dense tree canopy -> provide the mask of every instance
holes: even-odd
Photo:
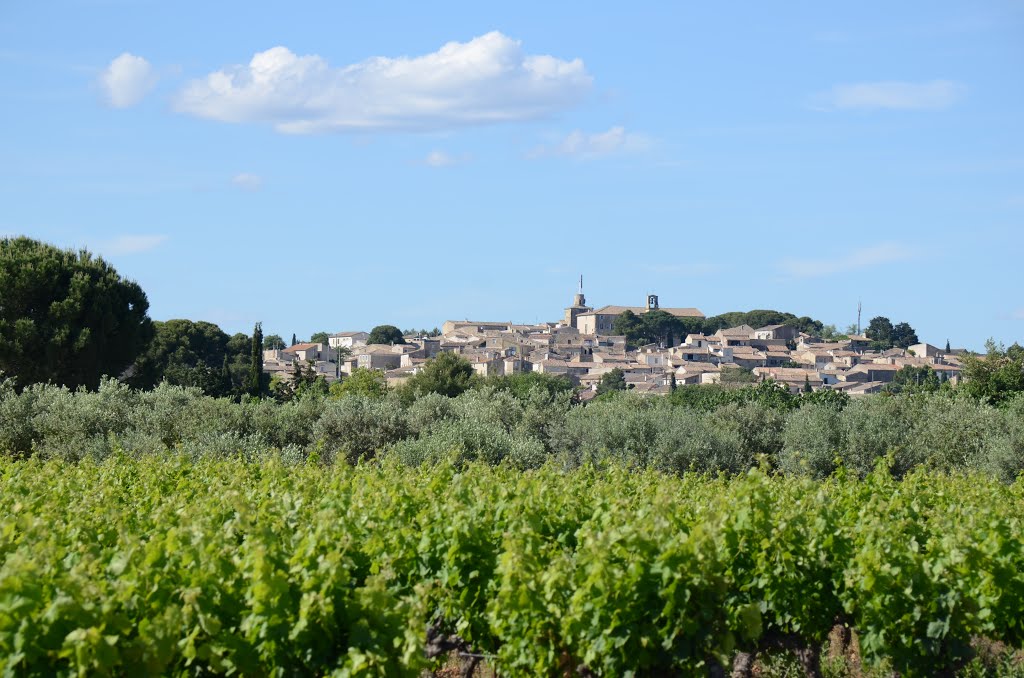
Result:
[[[329,333],[325,331],[321,331],[313,334],[310,338],[310,343],[328,344]]]
[[[428,361],[422,370],[409,379],[406,385],[415,395],[421,395],[429,393],[436,393],[450,397],[457,396],[473,387],[478,379],[470,363],[460,356],[449,352],[442,352],[434,358]]]
[[[372,329],[367,341],[368,344],[404,344],[405,342],[402,332],[395,325],[379,325]]]
[[[987,352],[985,356],[971,355],[963,356],[962,375],[966,381],[959,387],[966,395],[995,404],[1001,404],[1011,399],[1017,394],[1024,392],[1024,348],[1016,343],[1007,348],[990,340],[986,344]]]
[[[624,376],[624,372],[619,368],[615,368],[602,375],[600,381],[597,386],[597,394],[602,395],[609,392],[616,391],[623,391],[627,390],[628,386]]]
[[[241,384],[242,375],[248,363],[249,341],[243,334],[244,342],[235,342],[215,324],[184,319],[154,322],[154,337],[146,349],[135,361],[129,383],[137,388],[149,389],[164,381],[174,385],[199,387],[209,395],[232,395]]]
[[[700,334],[711,335],[719,330],[746,324],[755,329],[769,325],[786,325],[811,334],[821,334],[825,329],[823,323],[806,316],[798,317],[791,313],[770,310],[734,311],[707,318],[678,317],[661,310],[650,311],[639,315],[628,309],[613,320],[613,334],[626,337],[628,345],[635,346],[652,343],[668,347],[682,342],[688,334]]]
[[[895,347],[905,349],[919,342],[915,331],[907,322],[901,322],[895,325],[887,317],[877,316],[871,320],[865,334],[872,342],[872,348],[878,350],[885,350]]]
[[[263,344],[263,348],[266,350],[280,350],[286,348],[285,342],[280,335],[272,334],[264,337]]]
[[[65,250],[24,237],[0,239],[0,371],[16,379],[20,387],[39,382],[96,388],[103,375],[120,376],[146,346],[153,334],[146,295],[137,283],[124,279],[108,263],[84,250]]]

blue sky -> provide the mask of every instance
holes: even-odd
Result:
[[[782,3],[519,3],[213,3],[80,0],[60,3],[5,3],[0,8],[0,234],[24,234],[63,246],[87,246],[144,286],[155,320],[182,317],[216,322],[228,331],[250,331],[254,321],[281,335],[368,328],[381,323],[430,328],[450,318],[531,321],[559,319],[582,273],[590,304],[640,304],[651,291],[667,306],[696,306],[707,314],[772,307],[844,326],[855,321],[858,298],[866,320],[878,314],[913,324],[923,340],[979,348],[987,337],[1024,341],[1024,2]]]

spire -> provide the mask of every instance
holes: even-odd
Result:
[[[579,293],[581,296],[584,292],[583,291],[583,276],[581,273],[580,277],[579,288]]]

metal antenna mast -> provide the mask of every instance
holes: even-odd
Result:
[[[862,309],[861,300],[858,300],[857,319],[857,334],[861,336],[861,311]]]

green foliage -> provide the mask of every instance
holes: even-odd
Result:
[[[351,394],[372,399],[385,397],[388,389],[384,373],[378,370],[362,368],[355,368],[350,375],[344,376],[342,380],[331,384],[329,390],[331,398],[341,398]]]
[[[719,330],[746,324],[755,329],[771,325],[784,325],[794,327],[800,331],[818,335],[824,328],[823,323],[805,316],[798,317],[791,313],[768,310],[753,310],[746,312],[733,311],[707,318],[703,322],[703,332],[708,335],[713,334]]]
[[[312,334],[309,340],[310,343],[317,343],[327,345],[329,338],[329,333],[325,331],[315,332],[317,333]]]
[[[627,390],[627,383],[625,379],[623,370],[619,368],[614,368],[602,375],[597,387],[597,394],[600,395],[611,392]]]
[[[537,389],[544,391],[550,399],[554,399],[561,394],[573,392],[574,388],[573,382],[566,376],[531,371],[487,378],[483,383],[498,390],[509,391],[518,399],[523,400],[530,398],[532,393]]]
[[[996,405],[1006,402],[1017,395],[1024,392],[1024,349],[1015,344],[1008,349],[990,340],[986,344],[987,352],[984,356],[968,355],[962,356],[962,376],[965,382],[959,386],[957,391],[973,398]]]
[[[405,342],[403,335],[400,329],[392,325],[381,325],[373,328],[370,333],[367,342],[369,344],[404,344]]]
[[[163,380],[172,385],[196,387],[211,395],[218,396],[233,395],[242,383],[235,378],[249,362],[249,345],[235,346],[235,352],[231,351],[231,340],[216,324],[179,319],[153,323],[155,334],[146,349],[133,364],[128,383],[137,388],[150,389]]]
[[[879,350],[884,350],[895,347],[904,349],[919,342],[917,335],[913,328],[907,322],[900,322],[894,326],[888,318],[879,315],[871,320],[868,327],[865,331],[865,336],[872,341],[872,348]]]
[[[720,384],[725,385],[752,384],[757,382],[757,376],[751,370],[740,367],[722,367],[720,371]]]
[[[884,391],[891,393],[932,393],[938,391],[941,385],[940,380],[936,372],[929,365],[915,366],[910,365],[902,368],[893,375],[893,380],[885,386]]]
[[[448,352],[443,352],[426,362],[422,370],[413,376],[406,382],[406,386],[410,392],[419,395],[434,393],[450,397],[457,396],[473,387],[477,382],[477,377],[470,363],[459,355]]]
[[[287,347],[281,335],[272,334],[264,337],[263,342],[263,348],[266,350],[281,350]]]
[[[701,332],[704,323],[700,318],[680,318],[660,310],[647,311],[639,316],[627,309],[613,320],[613,334],[625,336],[628,344],[634,346],[650,343],[672,346],[682,340],[688,334]]]
[[[46,382],[76,387],[97,388],[103,375],[119,377],[143,350],[153,335],[146,296],[137,283],[123,279],[103,258],[95,258],[87,251],[65,250],[24,237],[0,239],[0,373],[15,379],[18,388]]]
[[[244,392],[253,397],[265,397],[269,392],[269,375],[263,372],[263,337],[261,323],[256,323],[251,340],[249,369],[243,386]]]
[[[270,675],[413,676],[441,668],[425,632],[431,628],[463,641],[503,676],[698,675],[720,673],[739,650],[767,653],[780,639],[814,657],[838,618],[857,633],[867,676],[885,670],[907,676],[949,675],[972,657],[972,639],[1019,648],[1024,640],[1024,486],[993,483],[982,477],[913,472],[896,482],[884,458],[863,481],[840,472],[824,482],[749,470],[731,479],[587,468],[566,472],[548,466],[527,472],[478,464],[408,467],[389,463],[328,469],[270,454],[260,460],[193,458],[177,454],[135,458],[120,453],[102,462],[0,461],[0,559],[0,667],[10,675]],[[472,394],[473,409],[494,392]],[[686,427],[703,426],[692,411]]]

